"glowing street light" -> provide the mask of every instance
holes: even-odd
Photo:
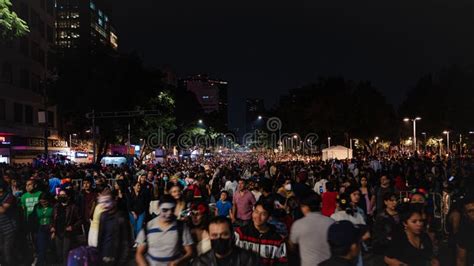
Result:
[[[450,153],[450,132],[448,130],[444,130],[446,131],[443,131],[443,135],[444,133],[447,137],[447,153]]]
[[[331,147],[331,137],[328,137],[328,147]]]
[[[403,121],[406,122],[412,121],[413,123],[413,140],[414,150],[416,153],[417,149],[416,132],[416,121],[422,120],[421,119],[421,117],[417,117],[415,118],[404,118]]]
[[[203,120],[199,119],[201,120],[198,120],[198,123],[201,124],[203,123]]]
[[[262,120],[263,118],[260,114],[258,117],[258,120]]]

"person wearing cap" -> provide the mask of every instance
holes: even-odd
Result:
[[[328,232],[327,240],[329,244],[331,253],[331,257],[327,260],[317,265],[320,266],[350,266],[357,265],[357,263],[361,248],[360,245],[362,238],[363,230],[349,221],[344,220],[335,223],[330,226]]]

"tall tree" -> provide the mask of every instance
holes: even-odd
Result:
[[[435,73],[424,75],[418,82],[415,87],[408,92],[405,100],[401,105],[399,111],[401,117],[408,116],[419,116],[423,118],[417,125],[419,131],[426,131],[428,135],[435,136],[441,136],[443,130],[450,130],[455,131],[461,134],[473,130],[474,124],[474,117],[470,114],[474,113],[474,65],[461,67],[459,66],[451,66]]]

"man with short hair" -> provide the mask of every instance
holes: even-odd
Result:
[[[319,266],[353,266],[357,265],[357,260],[359,256],[360,252],[360,243],[362,239],[362,231],[352,223],[349,221],[344,220],[335,223],[330,226],[328,232],[327,240],[329,244],[331,253],[331,258],[319,264]]]
[[[255,198],[251,192],[247,188],[246,181],[242,179],[238,183],[238,190],[233,196],[233,203],[232,216],[233,222],[238,224],[240,226],[245,226],[251,222],[252,216],[253,207],[256,202]]]
[[[244,265],[249,266],[260,265],[259,261],[256,255],[248,251],[235,246],[235,243],[233,235],[234,230],[230,219],[221,216],[217,216],[210,221],[208,229],[211,242],[212,249],[206,253],[200,256],[193,261],[193,266],[240,266]]]
[[[83,180],[83,185],[82,190],[79,196],[78,202],[80,209],[80,213],[84,220],[85,233],[88,234],[92,217],[94,207],[96,203],[97,195],[97,194],[92,187],[92,180],[91,178],[87,178]]]
[[[457,252],[457,266],[469,266],[474,265],[474,197],[471,197],[464,200],[464,216],[461,222],[459,230],[456,236]]]
[[[29,215],[33,212],[34,208],[34,206],[38,203],[39,199],[40,194],[41,196],[41,191],[36,191],[37,185],[35,181],[31,179],[26,182],[26,193],[23,194],[21,198],[21,206],[24,210],[23,214],[24,214],[25,221],[29,221],[28,220]]]
[[[258,201],[255,206],[252,215],[252,223],[236,229],[235,232],[236,242],[236,246],[256,253],[259,257],[262,265],[287,265],[288,263],[285,239],[278,234],[273,226],[268,223],[268,222],[273,211],[273,204],[263,201]]]
[[[192,258],[193,252],[193,241],[189,230],[187,226],[176,219],[174,215],[176,204],[175,199],[169,195],[164,195],[159,202],[159,215],[147,223],[145,228],[141,230],[137,237],[136,242],[138,245],[135,258],[138,266],[142,266],[146,265],[153,266],[168,266],[185,265]]]
[[[313,193],[301,200],[300,207],[302,212],[305,217],[294,222],[294,223],[291,229],[290,238],[290,247],[294,247],[298,246],[301,260],[301,266],[313,266],[325,260],[330,258],[330,251],[328,243],[322,240],[327,238],[328,227],[335,221],[319,213],[320,203],[320,197],[315,193]]]
[[[382,213],[384,210],[384,195],[388,193],[397,193],[398,191],[392,186],[391,185],[391,181],[388,177],[387,175],[382,175],[380,178],[380,185],[376,190],[376,210],[377,214]]]

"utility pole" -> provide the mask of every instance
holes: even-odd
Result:
[[[94,109],[92,112],[86,114],[86,118],[92,120],[92,127],[93,149],[93,162],[95,163],[97,155],[96,152],[96,129],[95,120],[98,119],[127,118],[144,116],[142,117],[151,116],[159,116],[160,114],[159,110],[152,110],[124,111],[108,112],[104,112],[96,113]],[[128,123],[128,146],[129,152],[131,147],[131,142],[130,123]]]

